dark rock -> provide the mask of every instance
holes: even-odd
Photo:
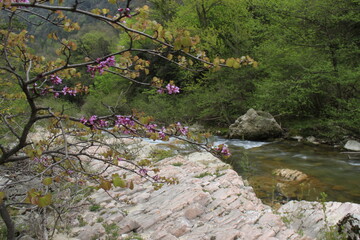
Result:
[[[344,233],[346,234],[348,238],[346,239],[351,240],[359,240],[360,238],[360,215],[353,214],[349,213],[341,220],[337,223],[338,231],[340,233]]]
[[[264,140],[279,137],[283,135],[283,130],[271,114],[263,111],[257,111],[253,109],[249,109],[245,115],[243,115],[236,120],[234,124],[230,125],[229,130],[230,130],[229,135],[230,138],[237,138],[249,140]]]

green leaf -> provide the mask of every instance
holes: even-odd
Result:
[[[234,58],[230,58],[226,60],[226,66],[231,67],[233,67],[235,62],[235,59]]]
[[[106,180],[101,180],[100,187],[101,188],[107,191],[111,189],[111,182],[110,182]]]
[[[0,205],[2,203],[5,198],[5,193],[4,192],[0,192]]]
[[[126,182],[117,174],[113,174],[112,177],[112,179],[114,187],[118,187],[125,188],[126,186]]]
[[[42,182],[45,186],[51,185],[53,180],[51,179],[53,178],[48,177],[46,178],[44,178]]]
[[[37,206],[38,205],[40,207],[44,207],[49,206],[52,202],[52,195],[49,193],[50,194],[46,194],[46,195],[39,198]]]

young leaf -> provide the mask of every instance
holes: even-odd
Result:
[[[126,182],[121,178],[120,178],[118,174],[114,174],[113,176],[112,174],[112,179],[114,187],[118,187],[125,188],[126,186]]]
[[[0,192],[0,205],[2,203],[5,198],[5,193],[4,192]]]
[[[42,182],[45,186],[51,185],[52,183],[52,178],[48,177],[46,178],[44,178]]]
[[[101,180],[100,187],[101,188],[107,191],[111,189],[111,182],[110,182],[106,180]]]
[[[52,195],[49,193],[50,194],[46,194],[46,195],[39,198],[37,206],[38,205],[40,207],[44,207],[49,206],[52,202]]]

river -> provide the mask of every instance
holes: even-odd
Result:
[[[276,169],[283,168],[296,169],[310,176],[311,180],[311,186],[297,186],[297,198],[301,200],[319,200],[321,191],[327,194],[327,201],[351,202],[360,203],[360,160],[349,160],[347,155],[341,153],[339,149],[336,149],[330,146],[306,144],[294,141],[262,142],[245,141],[216,137],[215,144],[227,143],[233,155],[227,160],[240,175],[246,178],[253,187],[259,198],[261,198],[266,202],[273,200],[276,193],[276,187],[277,182],[276,177],[271,173]]]

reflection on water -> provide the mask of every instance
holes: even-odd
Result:
[[[312,186],[314,190],[309,195],[303,194],[303,200],[315,200],[319,197],[319,193],[325,191],[328,196],[328,201],[337,201],[344,202],[348,201],[360,203],[360,160],[349,160],[346,154],[341,154],[338,150],[328,146],[319,146],[307,145],[302,143],[286,141],[270,143],[235,140],[229,140],[216,137],[215,141],[217,144],[222,143],[227,143],[232,153],[232,156],[229,161],[237,172],[243,176],[247,174],[244,170],[244,150],[248,160],[252,171],[249,180],[256,179],[261,180],[256,183],[262,186],[261,181],[263,181],[265,185],[273,180],[272,170],[280,168],[286,168],[295,169],[305,173],[315,179],[317,183]],[[253,187],[258,191],[264,191],[264,189]]]

